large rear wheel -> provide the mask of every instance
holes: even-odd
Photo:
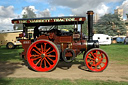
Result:
[[[33,70],[38,71],[44,72],[53,70],[56,66],[59,60],[60,56],[59,50],[58,49],[56,45],[52,42],[48,40],[39,40],[35,42],[31,45],[30,46],[27,53],[27,59],[28,63]]]
[[[108,59],[108,55],[102,50],[98,48],[95,48],[90,50],[85,54],[84,58],[84,62],[88,69],[91,71],[99,72],[104,70],[107,66],[109,61]]]

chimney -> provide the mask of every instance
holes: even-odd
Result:
[[[94,12],[93,11],[89,11],[87,12],[88,18],[88,41],[91,41],[93,36],[93,16]]]

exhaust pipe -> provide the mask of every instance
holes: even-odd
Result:
[[[94,12],[93,11],[89,11],[87,12],[88,18],[88,37],[87,46],[87,50],[89,50],[93,48],[99,48],[99,44],[98,40],[93,40],[93,34],[94,36],[93,31],[93,16]]]
[[[93,40],[92,36],[93,38],[93,16],[94,12],[93,11],[89,11],[87,12],[88,18],[88,41],[92,41]]]

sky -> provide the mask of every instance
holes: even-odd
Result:
[[[86,16],[87,11],[89,10],[93,10],[95,14],[96,13],[100,15],[98,16],[103,16],[105,14],[110,13],[114,13],[114,9],[121,8],[125,9],[124,10],[124,18],[126,18],[126,13],[128,13],[128,0],[0,0],[0,31],[3,30],[12,30],[13,28],[13,24],[12,26],[11,20],[15,18],[22,18],[22,15],[25,13],[29,14],[31,17],[34,13],[36,16],[37,17],[47,17],[62,16],[66,16],[79,15]]]

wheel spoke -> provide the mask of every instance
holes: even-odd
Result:
[[[54,55],[46,55],[49,57],[57,57]]]
[[[46,47],[47,43],[44,43],[44,53],[46,51]]]
[[[37,66],[41,60],[40,58],[39,60],[35,65]]]
[[[42,67],[42,63],[44,59],[45,58],[41,59],[40,67]]]
[[[50,46],[46,51],[45,53],[47,53],[51,48]]]
[[[91,52],[91,55],[95,58],[94,54]]]
[[[100,66],[99,64],[100,68],[102,68],[101,64]]]
[[[46,68],[46,62],[44,58],[44,68]]]
[[[42,54],[40,53],[34,49],[33,50],[33,51],[40,55]]]
[[[106,57],[105,57],[101,59],[106,59]]]
[[[105,62],[101,62],[101,63],[106,64]]]
[[[47,57],[48,59],[54,63],[54,60],[50,59],[52,58]]]
[[[40,49],[36,46],[34,47],[41,53]]]
[[[39,57],[39,55],[31,55],[31,57]]]
[[[41,43],[41,50],[43,53],[43,45]]]
[[[56,51],[53,50],[47,53],[45,54],[49,54]]]
[[[97,50],[96,53],[96,57],[98,53],[98,52]]]
[[[92,61],[87,62],[90,63],[94,61]]]
[[[49,66],[51,65],[47,59],[45,58],[46,62],[50,65]]]
[[[97,65],[96,64],[95,69],[97,69]]]
[[[33,61],[38,59],[42,57],[37,57],[35,58],[31,57],[31,58]]]
[[[92,60],[94,59],[90,57],[89,57],[88,58]]]

